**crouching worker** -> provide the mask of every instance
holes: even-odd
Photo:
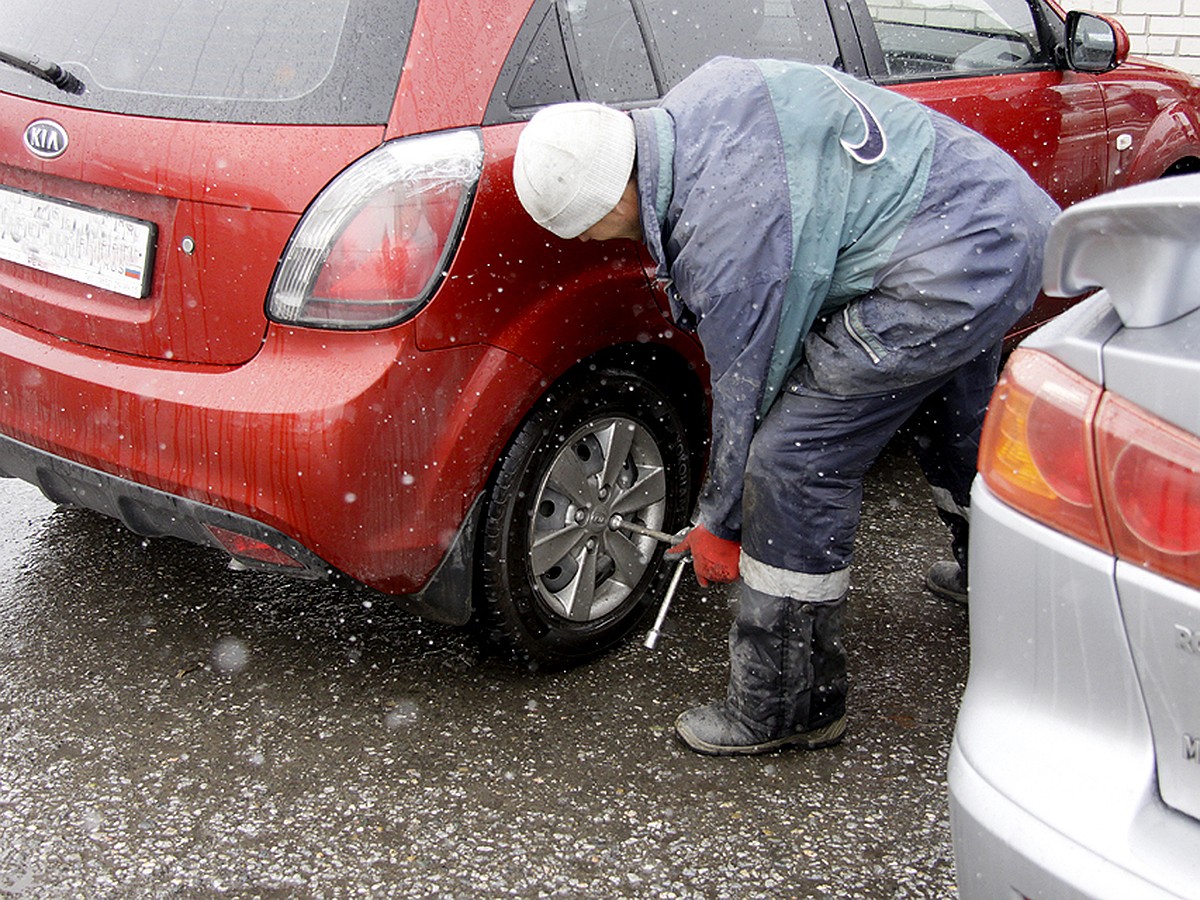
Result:
[[[627,113],[591,103],[567,103],[540,110],[521,133],[514,162],[514,183],[523,206],[538,223],[561,238],[642,240],[655,260],[678,323],[697,332],[711,370],[713,445],[697,523],[673,553],[691,552],[700,583],[741,581],[739,607],[729,638],[731,671],[726,700],[682,713],[675,724],[679,736],[694,751],[717,755],[756,754],[788,746],[812,749],[836,744],[844,734],[847,684],[842,625],[864,476],[887,442],[901,431],[911,444],[950,531],[954,561],[936,564],[926,577],[931,591],[965,602],[969,497],[982,418],[997,376],[1000,341],[1038,294],[1044,238],[1058,207],[1009,156],[978,134],[904,97],[825,68],[787,62],[722,58],[710,62],[669,92],[657,107]]]

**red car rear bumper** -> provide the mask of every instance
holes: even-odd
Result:
[[[489,477],[497,436],[510,434],[527,410],[509,407],[501,398],[536,396],[541,372],[509,353],[482,344],[421,352],[407,327],[368,333],[319,332],[271,327],[259,355],[245,365],[227,368],[172,364],[93,351],[10,323],[0,334],[0,435],[10,438],[0,450],[0,470],[40,484],[54,500],[77,503],[121,518],[136,531],[173,535],[221,547],[206,528],[209,524],[266,542],[296,560],[293,574],[335,569],[377,590],[399,595],[419,593],[452,549]],[[461,610],[432,617],[461,619]]]

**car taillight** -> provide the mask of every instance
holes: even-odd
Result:
[[[1096,477],[1092,422],[1102,392],[1099,387],[1041,352],[1019,350],[1012,355],[994,393],[981,438],[979,470],[990,489],[1011,506],[1044,523],[1103,549],[1112,549],[1103,520]]]
[[[279,264],[267,305],[269,317],[283,323],[340,329],[365,329],[392,325],[414,314],[428,300],[441,280],[457,240],[482,167],[483,152],[480,136],[475,131],[455,131],[394,141],[384,145],[350,166],[326,187],[303,216]]]
[[[1120,397],[1107,394],[1096,417],[1102,490],[1117,556],[1191,585],[1200,585],[1200,440],[1149,414]]]
[[[1190,585],[1200,585],[1200,440],[1096,385],[1045,354],[1019,349],[1010,359],[996,389],[981,438],[979,472],[990,489],[1005,502],[1033,518],[1125,560]]]

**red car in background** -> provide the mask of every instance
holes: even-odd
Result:
[[[1196,83],[1176,71],[1129,57],[1125,32],[1103,17],[1064,13],[1044,0],[850,0],[341,0],[316,4],[200,4],[65,0],[50,15],[40,0],[7,0],[0,72],[0,473],[36,483],[51,499],[112,514],[141,535],[172,536],[219,548],[248,566],[310,577],[346,576],[440,622],[480,621],[490,635],[534,664],[564,665],[600,652],[631,630],[662,586],[661,547],[623,524],[672,532],[686,522],[703,468],[707,427],[703,359],[693,338],[675,327],[641,246],[555,241],[523,215],[511,187],[510,164],[520,126],[542,104],[584,98],[627,107],[648,104],[715,54],[798,59],[837,67],[904,92],[961,119],[1005,147],[1062,203],[1200,166]]]

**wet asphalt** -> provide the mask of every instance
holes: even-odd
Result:
[[[229,571],[218,554],[170,540],[146,541],[94,513],[55,508],[22,482],[0,483],[0,897],[484,897],[825,898],[954,897],[944,766],[968,659],[966,610],[935,599],[922,589],[923,571],[949,549],[917,470],[906,457],[888,454],[869,479],[846,637],[851,672],[850,731],[840,747],[812,753],[788,751],[757,758],[717,759],[693,755],[676,742],[671,724],[678,712],[723,693],[732,590],[689,587],[680,593],[656,651],[645,650],[638,636],[602,659],[562,674],[529,673],[479,649],[468,632],[421,622],[382,600],[332,586]]]

